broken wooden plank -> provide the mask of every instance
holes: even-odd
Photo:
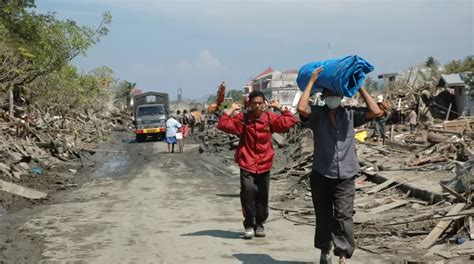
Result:
[[[399,200],[391,203],[386,204],[372,209],[368,212],[371,214],[376,214],[402,206],[410,202],[411,201],[403,200]]]
[[[431,247],[436,241],[445,231],[453,221],[452,219],[444,219],[439,222],[432,230],[415,248],[423,249],[427,249]],[[459,213],[465,206],[467,204],[463,203],[457,203],[447,214],[446,216],[454,215]]]
[[[38,191],[19,185],[1,180],[0,181],[0,190],[17,195],[27,198],[32,199],[41,199],[46,197],[47,193],[42,192]]]
[[[389,186],[395,182],[395,180],[393,179],[389,179],[384,182],[378,185],[371,189],[366,193],[370,194],[374,194],[384,189],[389,187]]]
[[[468,131],[470,131],[470,124],[469,120],[456,120],[454,121],[444,121],[443,126],[444,130],[447,131],[452,131],[456,132],[461,133],[467,130]]]
[[[434,213],[427,213],[411,217],[405,221],[389,223],[387,224],[383,224],[380,226],[387,226],[402,225],[419,222],[427,221],[440,220],[438,219],[449,220],[455,220],[460,219],[464,217],[474,215],[474,210],[464,210],[466,211],[461,211],[460,213],[452,215],[439,216],[435,217],[430,217]]]
[[[439,183],[442,188],[442,189],[446,191],[460,200],[465,203],[468,203],[468,200],[460,194],[454,190],[447,186],[441,183]]]

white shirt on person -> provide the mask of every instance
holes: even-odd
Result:
[[[175,119],[172,117],[166,121],[166,137],[175,137],[177,132],[177,130],[179,127],[180,129],[182,125]]]

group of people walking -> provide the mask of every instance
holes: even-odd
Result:
[[[355,177],[359,170],[359,166],[355,146],[355,128],[383,115],[385,113],[363,87],[358,90],[367,107],[340,106],[343,96],[325,88],[322,94],[325,106],[310,105],[309,100],[312,88],[323,68],[317,68],[313,73],[299,101],[297,108],[301,122],[313,130],[314,140],[314,148],[312,172],[310,177],[312,198],[315,211],[316,223],[314,246],[321,250],[320,263],[331,263],[331,248],[335,256],[339,256],[339,263],[345,263],[353,254],[355,248],[353,223],[355,188]],[[284,133],[299,122],[289,110],[282,108],[278,101],[271,101],[268,105],[275,111],[265,111],[266,105],[265,95],[259,91],[254,91],[249,94],[249,104],[245,108],[236,103],[221,115],[217,128],[225,132],[240,136],[240,141],[235,153],[235,159],[240,168],[240,197],[243,214],[244,238],[266,237],[264,224],[268,217],[268,204],[270,181],[270,171],[273,162],[274,152],[271,141],[272,133]]]
[[[165,141],[168,146],[168,153],[175,153],[175,145],[178,145],[179,151],[181,154],[184,150],[184,146],[185,138],[195,133],[195,127],[200,131],[204,131],[207,121],[206,115],[204,111],[193,111],[190,113],[186,110],[181,111],[177,109],[176,114],[171,113],[169,118],[166,122],[166,134]]]

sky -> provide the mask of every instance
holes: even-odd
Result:
[[[118,78],[135,83],[144,91],[168,92],[171,98],[175,100],[178,88],[182,88],[184,98],[200,99],[217,92],[217,87],[222,80],[226,80],[228,89],[242,89],[249,80],[270,66],[275,70],[299,69],[305,63],[356,54],[373,64],[376,69],[369,75],[375,79],[379,73],[403,71],[414,65],[423,63],[431,55],[443,64],[455,59],[462,59],[469,55],[474,55],[474,34],[473,29],[474,1],[468,0],[357,0],[333,1],[276,0],[92,0],[36,0],[39,12],[57,12],[58,18],[75,20],[79,24],[92,27],[98,24],[104,11],[111,11],[112,21],[109,34],[88,51],[87,57],[77,57],[73,63],[84,71],[103,65],[111,67]]]

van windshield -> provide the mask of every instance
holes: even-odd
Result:
[[[162,106],[147,106],[145,107],[141,107],[138,109],[137,116],[142,117],[140,116],[158,115],[164,115],[165,113],[164,107]]]

